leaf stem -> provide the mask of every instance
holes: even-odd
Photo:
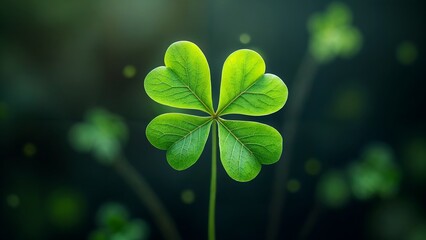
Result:
[[[209,208],[208,227],[208,239],[210,240],[214,240],[215,238],[215,215],[216,193],[217,171],[217,125],[216,121],[213,121],[212,128],[212,164],[211,173],[210,194]]]
[[[145,205],[147,209],[151,214],[159,229],[163,236],[167,240],[180,240],[181,238],[177,230],[176,225],[164,206],[161,201],[144,178],[144,177],[137,172],[137,171],[125,158],[121,157],[115,161],[114,167],[117,172],[135,193],[136,193],[143,205]]]

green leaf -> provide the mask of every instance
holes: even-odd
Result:
[[[265,74],[266,65],[264,61],[260,55],[254,51],[246,49],[242,49],[234,52],[225,61],[222,74],[222,80],[220,94],[219,105],[217,115],[234,114],[244,114],[254,116],[258,116],[270,114],[277,111],[283,107],[288,97],[288,91],[286,86],[280,78],[272,74]]]
[[[200,110],[210,114],[213,113],[210,74],[209,66],[205,57],[201,50],[193,43],[186,41],[179,41],[171,45],[167,50],[165,56],[165,66],[157,67],[148,74],[145,79],[144,86],[147,93],[151,98],[159,103],[169,106],[180,108],[193,109]]]
[[[283,140],[279,132],[273,128],[267,125],[254,122],[226,120],[220,119],[218,122],[219,136],[220,158],[223,165],[228,175],[236,181],[245,182],[249,181],[255,178],[261,169],[261,164],[271,164],[277,162],[281,156]]]
[[[203,150],[209,134],[212,122],[212,118],[208,117],[201,117],[184,114],[172,113],[168,113],[159,116],[153,119],[147,127],[146,132],[147,137],[153,146],[163,150],[167,150],[167,161],[175,170],[183,170],[188,168],[194,164],[199,158]]]
[[[310,38],[309,49],[313,57],[320,63],[326,63],[338,57],[349,58],[358,53],[362,45],[362,34],[356,27],[352,25],[352,14],[349,8],[343,3],[334,2],[330,4],[326,11],[314,14],[309,18],[307,26],[311,36]]]
[[[122,149],[122,146],[127,139],[128,135],[128,131],[126,126],[121,117],[101,108],[94,108],[89,111],[84,122],[75,124],[71,129],[69,133],[70,142],[77,152],[91,152],[99,162],[106,164],[110,164],[114,162],[121,153]]]

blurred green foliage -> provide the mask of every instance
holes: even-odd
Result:
[[[129,214],[127,210],[123,205],[116,203],[106,203],[99,208],[97,215],[97,220],[98,228],[89,235],[89,240],[141,240],[148,239],[149,235],[149,228],[146,222],[142,220],[138,219],[130,219]]]
[[[401,176],[401,171],[395,163],[394,154],[390,147],[382,143],[372,143],[366,147],[361,155],[360,159],[353,162],[343,171],[331,170],[327,172],[321,177],[317,190],[318,197],[322,203],[330,207],[341,207],[353,196],[360,200],[367,200],[377,196],[384,198],[389,198],[396,195],[400,186]]]
[[[388,198],[394,196],[398,191],[401,175],[399,168],[395,164],[394,156],[390,147],[380,143],[373,143],[364,150],[361,160],[355,162],[349,166],[349,173],[353,195],[358,199],[363,200],[371,198],[375,196],[379,196],[383,198]]]
[[[326,63],[338,57],[350,58],[356,54],[360,50],[362,43],[362,36],[360,32],[356,27],[352,26],[352,14],[349,8],[344,4],[339,2],[335,2],[330,4],[325,12],[313,14],[308,21],[308,29],[311,36],[310,37],[309,50],[313,57],[320,63]]]
[[[317,189],[317,196],[324,205],[328,207],[335,208],[342,207],[350,198],[350,188],[343,172],[336,170],[330,170],[322,176],[318,184]]]
[[[91,152],[98,161],[105,164],[110,164],[119,157],[120,157],[123,143],[127,140],[128,134],[127,127],[121,117],[111,113],[106,110],[100,108],[96,108],[89,111],[86,116],[84,122],[76,124],[72,127],[69,133],[69,137],[71,144],[77,152]]]

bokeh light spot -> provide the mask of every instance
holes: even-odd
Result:
[[[126,65],[123,69],[123,73],[124,77],[128,78],[128,79],[132,78],[136,75],[137,71],[134,65]]]
[[[330,171],[323,175],[318,185],[317,193],[319,198],[322,203],[329,207],[335,208],[342,207],[348,201],[350,196],[350,192],[348,184],[343,173],[334,169],[333,171]]]
[[[189,189],[185,189],[187,190],[182,191],[181,195],[181,199],[183,203],[187,204],[191,204],[193,203],[195,199],[195,195],[193,191]]]
[[[251,36],[249,34],[245,33],[244,33],[240,35],[239,39],[242,44],[249,44],[251,41]]]
[[[406,41],[402,43],[397,47],[396,54],[397,59],[401,64],[405,65],[409,65],[415,62],[417,58],[418,54],[418,52],[417,48],[412,42]]]
[[[20,204],[20,200],[19,196],[18,196],[15,194],[9,194],[6,199],[7,203],[11,208],[15,208],[19,206]]]
[[[305,167],[305,171],[310,175],[318,175],[321,170],[321,164],[317,159],[313,158],[312,158],[307,161],[306,160]]]
[[[76,192],[66,189],[61,189],[55,191],[51,193],[48,199],[48,210],[49,218],[52,224],[60,229],[64,230],[71,229],[77,226],[83,220],[85,208],[85,204],[84,200],[80,194]]]
[[[24,156],[29,157],[33,157],[37,152],[37,147],[32,143],[26,143],[23,147],[23,152]]]
[[[292,179],[288,181],[287,186],[287,190],[290,192],[294,193],[299,191],[301,186],[300,182],[299,181],[295,179]]]
[[[332,107],[331,106],[332,113],[336,119],[347,121],[351,120],[356,121],[363,118],[366,114],[368,104],[368,100],[365,94],[365,89],[357,87],[347,87],[341,90],[336,93]]]

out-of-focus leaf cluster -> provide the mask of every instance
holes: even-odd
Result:
[[[395,195],[399,188],[401,177],[400,169],[396,166],[393,152],[388,145],[380,143],[374,143],[365,148],[360,158],[352,163],[344,170],[331,170],[327,172],[321,177],[317,190],[317,196],[322,203],[329,207],[342,207],[352,196],[359,200],[368,200],[376,197],[385,198],[389,198]]]
[[[121,155],[122,145],[127,139],[128,133],[127,127],[120,116],[111,113],[106,110],[100,108],[96,108],[89,111],[86,116],[84,122],[76,124],[70,130],[69,136],[71,144],[76,151],[83,152],[91,152],[98,161],[102,163],[109,164],[111,163]]]
[[[146,222],[140,219],[130,219],[129,214],[127,210],[123,205],[116,203],[106,203],[98,209],[97,220],[98,228],[89,235],[89,240],[141,240],[148,239],[149,233],[149,228]]]
[[[349,58],[355,55],[360,50],[362,43],[362,36],[360,32],[356,27],[352,26],[352,14],[349,8],[344,3],[333,2],[335,3],[330,4],[325,12],[313,14],[308,21],[308,29],[310,33],[310,37],[309,50],[313,57],[320,63],[325,63],[330,61],[337,57]]]
[[[352,192],[356,198],[361,200],[368,199],[376,195],[383,198],[387,198],[395,195],[398,189],[401,175],[400,171],[394,163],[394,157],[392,152],[387,145],[379,144],[375,144],[370,146],[365,150],[361,161],[354,162],[349,168],[349,176],[350,176]]]

